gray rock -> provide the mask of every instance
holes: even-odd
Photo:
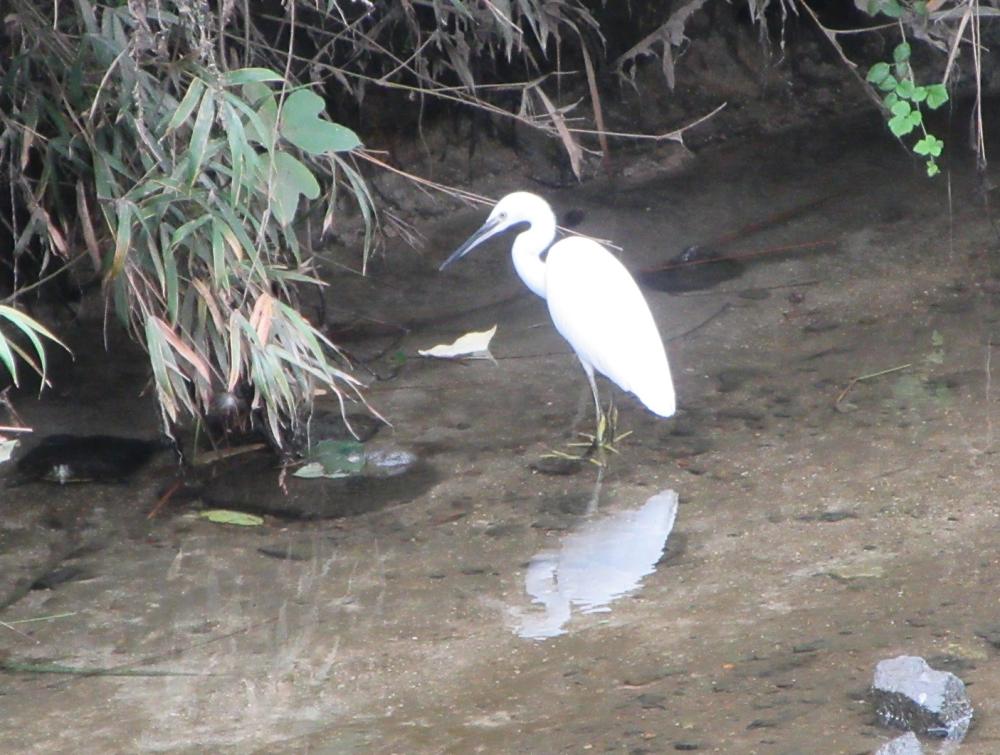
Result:
[[[875,755],[923,755],[924,750],[919,740],[913,732],[909,732],[882,745],[875,753]]]
[[[912,656],[900,656],[879,662],[875,671],[872,693],[877,715],[883,725],[959,742],[965,735],[973,717],[973,709],[961,679],[951,673],[932,669],[923,658]]]

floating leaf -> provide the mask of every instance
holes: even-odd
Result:
[[[295,472],[294,476],[302,478],[313,478],[322,477],[334,479],[360,474],[365,465],[365,451],[363,445],[359,442],[351,440],[345,441],[336,441],[327,439],[317,442],[312,446],[303,466]]]
[[[200,512],[199,516],[214,523],[235,525],[240,526],[261,526],[265,523],[262,517],[248,513],[222,509],[213,509]]]
[[[427,350],[417,350],[420,356],[439,358],[479,358],[492,359],[489,349],[489,345],[497,330],[497,326],[495,325],[490,329],[486,331],[466,333],[451,344],[443,345],[437,345]]]
[[[280,132],[283,137],[296,146],[311,154],[323,154],[327,152],[342,152],[349,151],[361,145],[361,141],[353,131],[345,127],[320,117],[326,105],[320,96],[308,89],[301,89],[292,93],[284,103],[282,108]]]

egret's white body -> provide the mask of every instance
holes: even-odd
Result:
[[[599,418],[601,413],[594,373],[595,369],[626,391],[634,394],[649,410],[662,417],[669,417],[675,413],[675,393],[665,349],[651,312],[637,284],[622,263],[604,247],[588,238],[572,237],[552,243],[556,235],[556,220],[550,207],[544,199],[528,192],[515,192],[504,197],[494,208],[484,225],[441,265],[441,270],[487,239],[517,225],[527,224],[528,228],[517,235],[511,249],[515,269],[528,288],[547,301],[550,316],[557,330],[574,349],[588,377]]]

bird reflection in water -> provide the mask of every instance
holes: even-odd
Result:
[[[641,579],[654,571],[663,554],[676,517],[679,496],[672,489],[652,495],[640,508],[589,519],[584,525],[564,536],[558,548],[539,552],[530,560],[525,577],[525,589],[533,602],[541,605],[542,611],[523,612],[519,617],[518,636],[530,639],[545,639],[563,634],[574,608],[582,614],[609,611],[609,603],[640,586]]]

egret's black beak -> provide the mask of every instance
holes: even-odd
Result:
[[[440,265],[439,271],[443,270],[457,260],[464,256],[475,247],[492,236],[506,229],[501,223],[501,219],[496,218],[494,219],[488,219],[485,224],[474,233]]]

